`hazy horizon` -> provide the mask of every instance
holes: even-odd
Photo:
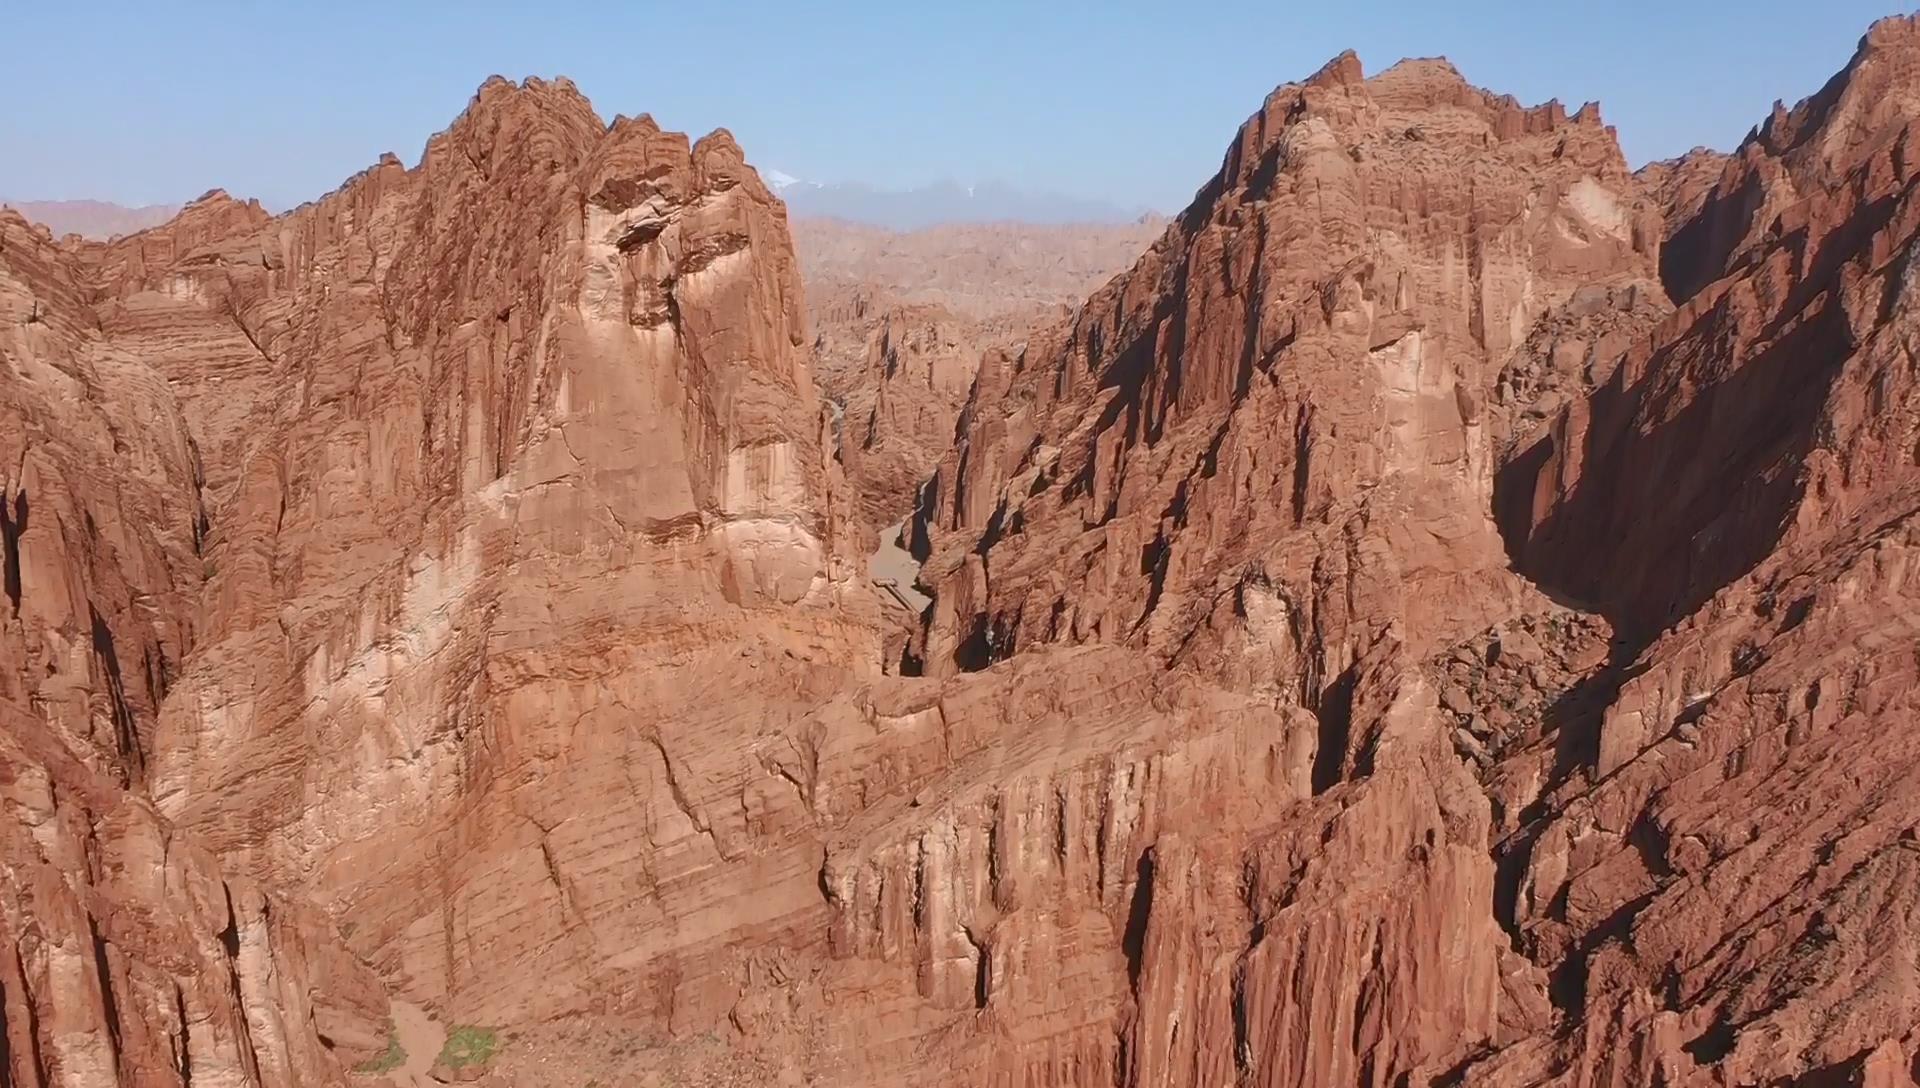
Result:
[[[1844,0],[1786,36],[1770,14],[1803,11],[1779,1],[1746,5],[1735,15],[1632,2],[1574,26],[1523,3],[1476,3],[1442,13],[1406,2],[1359,4],[1296,14],[1233,0],[1209,8],[1215,18],[1168,26],[1158,5],[974,5],[960,10],[900,10],[868,2],[815,9],[750,2],[696,13],[646,3],[590,20],[488,7],[342,5],[321,19],[291,8],[209,4],[169,14],[136,7],[26,9],[15,18],[25,39],[73,46],[25,53],[0,73],[0,92],[21,106],[0,115],[0,139],[27,152],[0,162],[0,197],[12,201],[98,200],[129,207],[182,203],[216,187],[281,210],[321,196],[388,151],[411,165],[490,74],[572,78],[602,115],[650,113],[664,126],[694,134],[728,127],[757,167],[813,182],[895,192],[945,184],[995,185],[1051,199],[1110,205],[1120,214],[1178,211],[1213,170],[1236,128],[1275,85],[1302,78],[1350,47],[1372,74],[1407,56],[1447,55],[1471,82],[1529,103],[1599,101],[1633,167],[1703,145],[1730,150],[1782,95],[1790,102],[1812,93],[1843,64],[1872,20],[1902,9],[1877,0]],[[171,61],[191,48],[223,59],[183,69]],[[277,96],[273,86],[329,86],[327,95]],[[648,28],[638,38],[611,31],[627,24]]]

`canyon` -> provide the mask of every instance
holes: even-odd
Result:
[[[994,1085],[1920,1085],[1920,734],[1909,732],[1920,659],[1920,377],[1912,255],[1920,221],[1920,18],[1890,18],[1815,96],[1766,117],[1739,147],[1630,170],[1598,106],[1522,105],[1427,59],[1368,74],[1351,52],[1270,94],[1178,217],[1067,236],[1000,224],[937,238],[921,275],[889,239],[794,222],[725,130],[692,141],[639,116],[603,120],[568,80],[489,80],[411,169],[392,156],[283,216],[215,191],[161,225],[109,241],[62,238],[0,210],[0,837],[0,1085],[647,1084]],[[914,586],[868,567],[895,524]]]

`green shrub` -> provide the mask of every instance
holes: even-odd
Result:
[[[391,1072],[404,1064],[407,1058],[407,1054],[400,1044],[395,1031],[390,1024],[388,1032],[387,1047],[383,1053],[368,1060],[355,1067],[354,1072],[365,1074],[378,1074]]]
[[[469,1025],[455,1025],[451,1030],[439,1056],[439,1062],[452,1069],[484,1064],[492,1058],[498,1049],[499,1041],[494,1029]]]

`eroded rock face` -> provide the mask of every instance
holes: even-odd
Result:
[[[1560,746],[1579,755],[1562,782],[1544,774],[1535,817],[1502,844],[1519,947],[1555,972],[1572,1032],[1495,1056],[1471,1079],[1528,1084],[1552,1074],[1570,1083],[1910,1083],[1915,1073],[1913,1030],[1920,1008],[1914,973],[1916,747],[1908,696],[1915,643],[1906,596],[1916,498],[1912,436],[1919,427],[1908,330],[1915,318],[1906,259],[1916,233],[1911,150],[1920,111],[1920,26],[1902,18],[1877,25],[1846,72],[1794,111],[1780,110],[1726,163],[1710,191],[1669,223],[1668,285],[1680,307],[1588,398],[1572,405],[1502,472],[1501,504],[1520,567],[1554,589],[1589,601],[1631,636],[1608,680],[1617,693],[1561,730]]]
[[[858,497],[860,513],[868,526],[883,526],[902,519],[915,505],[918,489],[952,439],[956,422],[968,396],[983,348],[977,331],[937,306],[899,306],[884,312],[869,337],[862,372],[849,383],[839,430],[838,457]]]
[[[226,874],[210,850],[157,813],[144,792],[156,753],[158,710],[195,642],[194,604],[202,588],[196,455],[183,417],[159,375],[104,335],[89,307],[90,287],[73,258],[11,213],[0,213],[0,506],[0,556],[5,592],[0,617],[0,841],[0,1083],[27,1086],[244,1084],[288,1086],[331,1083],[384,1043],[385,996],[373,974],[347,952],[325,917]]]
[[[461,1023],[511,1023],[604,1004],[705,1026],[726,1011],[727,939],[741,929],[779,934],[819,898],[805,853],[746,859],[740,812],[704,813],[714,790],[737,785],[741,744],[879,664],[872,600],[857,572],[804,352],[801,295],[780,209],[723,131],[693,144],[641,118],[602,123],[569,83],[491,81],[412,172],[388,160],[312,206],[201,236],[189,228],[217,210],[198,204],[171,227],[96,250],[107,330],[202,343],[214,329],[256,349],[246,362],[204,349],[150,355],[190,403],[219,401],[230,415],[200,415],[211,505],[203,643],[176,681],[159,724],[150,788],[160,807],[252,875],[308,893],[355,926],[350,941],[404,993]]]
[[[812,372],[784,213],[722,133],[693,144],[634,119],[603,125],[569,84],[490,82],[413,171],[388,161],[284,218],[214,195],[163,228],[104,246],[8,238],[7,397],[26,442],[4,478],[10,642],[30,665],[0,682],[24,726],[0,748],[9,873],[0,933],[43,958],[1,970],[11,1062],[56,1038],[100,1080],[185,1080],[168,1054],[203,1053],[230,1080],[330,1075],[327,1050],[379,1042],[370,980],[285,902],[326,915],[391,988],[452,1022],[526,1029],[498,1069],[516,1083],[614,1082],[635,1066],[845,1085],[1914,1084],[1920,1034],[1909,553],[1919,413],[1909,351],[1910,127],[1920,114],[1920,29],[1892,20],[1827,92],[1769,122],[1738,153],[1629,174],[1596,109],[1521,108],[1426,60],[1366,78],[1351,55],[1269,97],[1196,202],[1131,270],[1021,349],[986,353],[916,523],[933,605],[904,676],[860,561],[865,533]],[[869,435],[925,437],[923,409],[962,385],[941,314],[883,321]],[[100,962],[148,1014],[118,1035],[65,936],[107,917],[133,902]],[[890,404],[893,381],[938,396]],[[72,994],[51,1031],[43,994]]]
[[[1096,641],[1140,646],[1165,661],[1193,660],[1242,679],[1263,676],[1312,706],[1379,630],[1398,618],[1421,643],[1467,635],[1511,603],[1516,587],[1484,512],[1491,489],[1501,370],[1541,317],[1598,288],[1603,310],[1659,288],[1654,281],[1658,230],[1594,107],[1570,117],[1556,105],[1530,110],[1470,87],[1444,62],[1406,62],[1368,81],[1348,55],[1303,84],[1281,88],[1243,129],[1220,172],[1135,269],[1103,289],[1069,327],[984,371],[960,441],[942,462],[921,523],[932,555],[923,578],[939,596],[925,656],[931,672],[977,668],[1029,644]]]
[[[985,373],[921,519],[936,601],[924,651],[929,671],[958,674],[1058,643],[1116,642],[1316,715],[1307,794],[1270,823],[1210,836],[1197,864],[1163,833],[1144,876],[1147,948],[1187,948],[1185,965],[1160,976],[1152,953],[1137,968],[1122,1074],[1134,1083],[1809,1083],[1909,1084],[1914,1078],[1909,809],[1913,764],[1901,675],[1913,658],[1903,593],[1913,422],[1904,328],[1908,140],[1920,54],[1912,21],[1877,26],[1849,71],[1722,163],[1704,157],[1628,179],[1592,114],[1520,113],[1418,63],[1363,82],[1349,60],[1271,98],[1194,210],[1059,336]],[[1284,264],[1264,263],[1261,225],[1287,239]],[[1517,567],[1581,611],[1537,596],[1504,567]],[[1450,206],[1445,185],[1466,174],[1472,203]]]

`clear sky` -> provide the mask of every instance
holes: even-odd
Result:
[[[1665,0],[1583,4],[1481,0],[1174,0],[1100,3],[906,0],[545,4],[385,2],[285,3],[5,0],[0,25],[12,42],[0,67],[0,194],[14,199],[97,198],[128,204],[182,201],[216,185],[279,209],[322,194],[390,149],[412,164],[430,134],[446,126],[486,76],[570,75],[604,116],[650,112],[666,127],[694,132],[730,127],[755,163],[809,179],[904,187],[938,180],[987,181],[1177,211],[1215,168],[1233,131],[1274,85],[1305,76],[1343,48],[1356,48],[1370,73],[1404,56],[1447,55],[1472,81],[1530,102],[1600,100],[1634,165],[1703,144],[1731,148],[1774,102],[1807,96],[1844,63],[1872,19],[1905,9],[1886,0]]]

